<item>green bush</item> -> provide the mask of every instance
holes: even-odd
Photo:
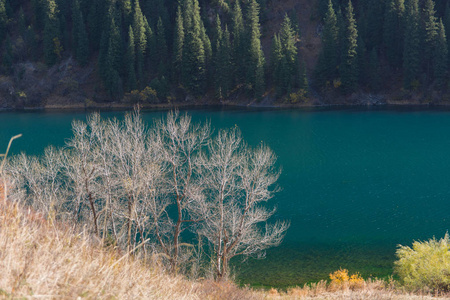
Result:
[[[450,291],[450,241],[448,231],[443,238],[439,240],[435,238],[425,241],[415,241],[411,247],[400,245],[396,252],[398,259],[395,263],[395,271],[403,282],[406,287],[414,290],[423,289],[429,289],[433,291]]]

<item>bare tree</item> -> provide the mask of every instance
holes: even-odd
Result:
[[[63,216],[64,207],[68,198],[67,187],[64,176],[62,172],[62,160],[63,154],[61,150],[53,147],[47,147],[42,158],[33,157],[29,157],[23,154],[19,155],[5,166],[6,171],[14,181],[14,190],[10,192],[13,194],[21,194],[24,201],[35,209],[43,213],[47,217],[53,219],[59,216]]]
[[[163,161],[165,173],[164,182],[164,188],[160,190],[159,199],[154,208],[152,216],[155,227],[155,234],[165,254],[169,257],[172,269],[176,271],[178,267],[180,250],[180,246],[185,246],[185,244],[180,242],[180,236],[186,225],[202,221],[203,217],[201,216],[197,219],[192,219],[191,208],[198,194],[199,180],[201,180],[201,174],[195,174],[196,169],[194,165],[196,157],[207,143],[211,133],[209,124],[203,125],[191,123],[191,119],[188,115],[180,116],[177,111],[168,113],[167,119],[156,122],[154,129],[154,133],[159,150]],[[175,206],[176,212],[173,218],[168,212],[168,207],[170,210],[171,205]]]
[[[265,249],[280,244],[289,226],[289,222],[278,222],[268,225],[267,220],[274,214],[275,210],[266,208],[262,204],[272,198],[276,189],[272,188],[280,173],[275,168],[276,157],[268,147],[262,145],[254,150],[243,143],[240,131],[236,128],[228,131],[221,130],[217,136],[209,145],[208,149],[198,160],[199,172],[204,179],[203,184],[205,197],[208,208],[201,231],[208,240],[214,249],[216,274],[218,279],[225,277],[228,273],[228,265],[231,258],[238,255],[262,257]]]
[[[273,197],[279,173],[275,166],[276,158],[270,149],[262,145],[253,149],[245,144],[238,129],[222,130],[212,139],[210,125],[193,124],[190,117],[176,112],[169,113],[166,118],[156,122],[149,130],[142,121],[139,110],[125,116],[124,120],[103,120],[99,114],[90,115],[86,123],[77,121],[73,122],[73,135],[64,149],[47,148],[41,158],[19,155],[6,167],[6,171],[15,181],[15,194],[25,198],[28,203],[48,216],[69,217],[83,226],[87,225],[104,242],[109,235],[117,246],[130,251],[139,248],[145,250],[149,247],[159,250],[168,260],[171,270],[175,272],[182,268],[193,253],[203,253],[201,239],[207,239],[213,250],[215,275],[219,279],[227,276],[230,259],[237,255],[250,256],[263,256],[265,249],[279,244],[289,226],[287,222],[266,223],[276,210],[264,207],[264,203]],[[198,236],[198,248],[183,241],[185,229]],[[193,237],[185,240],[191,242]]]

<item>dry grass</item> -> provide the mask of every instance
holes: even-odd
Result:
[[[78,234],[68,225],[60,224],[44,218],[39,214],[2,199],[3,188],[0,183],[0,299],[29,298],[60,299],[209,299],[213,300],[226,299],[236,300],[247,299],[434,299],[430,295],[408,294],[400,291],[393,285],[380,280],[368,280],[352,285],[350,276],[347,283],[328,284],[324,281],[314,284],[292,288],[283,293],[275,289],[267,291],[257,291],[246,288],[240,288],[231,282],[217,282],[206,280],[199,282],[189,281],[180,276],[167,275],[158,264],[129,256],[125,254],[103,248],[94,240],[86,234]]]
[[[86,299],[256,299],[262,297],[247,289],[242,289],[229,282],[217,283],[210,281],[196,282],[187,280],[180,276],[167,275],[158,264],[131,257],[125,254],[103,248],[86,234],[75,234],[73,228],[45,219],[41,215],[6,201],[0,201],[0,298],[14,298],[75,299],[79,298]]]
[[[415,300],[424,299],[449,299],[449,296],[434,297],[428,294],[412,294],[404,292],[386,284],[386,282],[381,280],[367,280],[362,284],[358,286],[341,285],[343,286],[329,285],[325,280],[315,284],[307,285],[303,287],[297,287],[289,289],[287,292],[280,292],[275,289],[271,289],[266,295],[265,293],[266,299],[278,299],[282,300],[287,299],[305,299],[317,300],[321,299],[352,300],[361,300],[365,299],[374,300],[386,300],[390,299],[395,300],[402,300],[411,299]]]

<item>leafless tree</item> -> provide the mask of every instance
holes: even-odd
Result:
[[[159,192],[158,201],[153,208],[152,215],[155,228],[156,237],[165,254],[169,257],[172,269],[177,270],[179,261],[180,247],[187,245],[180,242],[180,236],[186,225],[197,223],[203,220],[202,215],[195,219],[191,215],[192,205],[196,203],[196,198],[198,198],[200,183],[202,179],[201,174],[196,174],[194,163],[199,153],[206,146],[211,134],[210,125],[192,124],[191,118],[187,115],[180,116],[178,112],[170,112],[166,119],[155,123],[154,130],[155,142],[161,154],[163,165],[165,172],[163,187]],[[168,209],[173,205],[176,209],[175,217],[170,216]]]
[[[270,210],[262,205],[272,198],[276,188],[273,187],[280,173],[275,167],[276,157],[268,147],[262,145],[255,149],[250,148],[243,142],[239,130],[235,128],[228,131],[219,131],[217,137],[213,139],[208,148],[198,160],[199,172],[204,179],[203,183],[206,205],[208,206],[207,213],[203,213],[206,218],[202,225],[201,232],[208,239],[214,250],[216,275],[219,279],[228,275],[228,265],[231,258],[238,255],[262,257],[265,249],[280,244],[289,226],[289,222],[278,222],[268,225],[267,220],[274,214],[275,209]]]
[[[168,259],[171,270],[176,272],[183,266],[192,253],[203,253],[201,240],[206,239],[213,249],[216,278],[222,278],[228,274],[228,265],[231,258],[238,255],[251,256],[262,256],[266,248],[280,244],[289,224],[285,222],[266,223],[276,210],[265,208],[264,203],[273,197],[279,173],[275,166],[276,158],[270,149],[262,145],[253,149],[244,143],[238,129],[220,130],[213,139],[209,124],[194,124],[189,116],[172,112],[148,129],[143,122],[138,111],[126,115],[123,121],[102,119],[99,114],[90,115],[86,123],[78,121],[73,122],[73,135],[64,149],[47,148],[41,158],[19,155],[7,165],[7,172],[16,181],[14,193],[25,198],[27,202],[46,215],[72,219],[91,229],[103,242],[110,235],[118,246],[129,251],[139,248],[145,250],[149,247],[159,250]],[[183,241],[185,229],[198,236],[198,248]]]
[[[53,147],[48,147],[41,158],[33,157],[29,157],[23,154],[19,155],[10,163],[6,167],[6,171],[14,180],[14,189],[11,194],[18,193],[23,195],[22,199],[36,210],[40,211],[47,217],[53,219],[62,214],[68,197],[67,188],[64,177],[62,173],[62,160],[63,154],[61,150]]]

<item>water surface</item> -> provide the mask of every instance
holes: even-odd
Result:
[[[249,110],[245,109],[219,110],[190,110],[196,121],[210,120],[214,129],[239,126],[247,142],[256,146],[262,141],[273,149],[278,156],[278,162],[283,171],[278,183],[283,188],[269,204],[278,206],[277,218],[291,220],[291,227],[282,246],[268,251],[266,260],[233,261],[239,282],[257,285],[275,285],[281,287],[326,279],[329,273],[341,267],[360,272],[364,276],[386,277],[392,274],[392,264],[397,243],[409,244],[414,240],[443,236],[449,227],[450,181],[450,111],[403,109],[399,110],[359,109],[319,110]],[[24,137],[14,142],[12,149],[14,153],[23,151],[29,154],[39,154],[49,144],[62,146],[71,133],[71,123],[73,119],[86,120],[85,112],[0,112],[0,145],[5,145],[11,136],[21,132]],[[145,111],[142,116],[149,122],[164,115],[161,111]],[[123,117],[123,112],[102,112],[103,117]]]

